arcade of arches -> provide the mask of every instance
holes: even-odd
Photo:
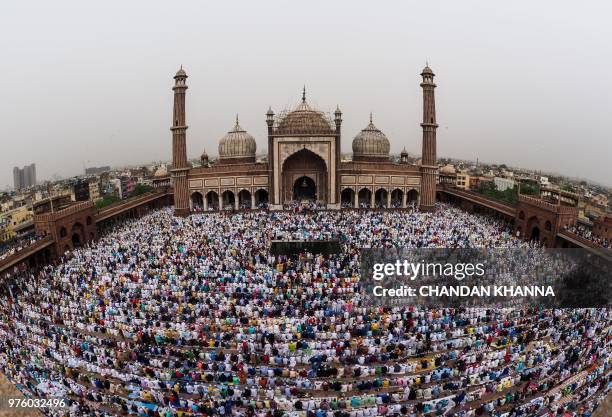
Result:
[[[350,207],[355,208],[404,208],[416,206],[419,202],[419,192],[413,188],[406,192],[399,188],[395,188],[389,191],[385,188],[378,188],[374,190],[370,187],[363,187],[357,192],[352,188],[344,188],[341,192],[341,203],[344,208]]]
[[[192,193],[190,199],[191,209],[194,211],[215,211],[220,209],[225,210],[232,209],[236,210],[241,209],[250,209],[259,208],[268,203],[268,194],[267,190],[259,188],[253,193],[246,189],[242,189],[237,192],[227,189],[220,192],[213,190],[208,191],[204,196],[198,191]]]
[[[357,194],[353,188],[344,188],[341,193],[342,208],[405,208],[417,206],[419,202],[419,192],[413,188],[406,192],[398,188],[394,188],[390,192],[385,188],[378,188],[374,191],[369,187],[362,187]],[[220,193],[214,190],[208,191],[204,196],[198,191],[192,193],[190,199],[192,211],[215,211],[221,209],[246,209],[259,208],[264,204],[268,204],[268,192],[264,189],[258,189],[254,194],[244,188],[236,193],[231,190],[225,190]],[[316,180],[309,175],[304,175],[296,177],[287,191],[291,193],[291,201],[318,201],[320,193]]]

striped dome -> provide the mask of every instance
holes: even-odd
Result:
[[[225,135],[219,142],[218,149],[220,160],[238,158],[255,158],[256,148],[256,142],[254,137],[241,128],[238,121],[238,117],[236,117],[236,122],[234,128]]]
[[[372,117],[370,114],[370,122],[362,131],[357,134],[352,143],[353,155],[354,159],[361,159],[374,158],[378,159],[383,158],[389,158],[390,144],[386,135],[375,126],[372,121]]]

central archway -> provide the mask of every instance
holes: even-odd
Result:
[[[301,201],[305,200],[312,201],[316,201],[317,197],[317,191],[315,181],[311,178],[307,176],[303,176],[295,180],[293,188],[293,201]]]
[[[533,216],[528,219],[526,230],[526,233],[529,233],[528,238],[533,241],[539,241],[540,239],[540,226],[539,219],[535,216]]]
[[[72,235],[71,239],[73,247],[73,248],[77,248],[81,247],[85,240],[84,237],[84,228],[82,224],[78,222],[72,226],[72,227],[71,231]]]
[[[81,245],[81,241],[80,237],[78,233],[74,233],[72,236],[72,243],[74,248],[79,248]]]
[[[308,149],[304,148],[290,155],[284,162],[282,166],[282,189],[281,193],[283,202],[307,199],[309,200],[326,201],[328,197],[328,178],[327,166],[324,160],[318,155]]]

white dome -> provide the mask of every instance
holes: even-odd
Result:
[[[238,121],[238,117],[236,117],[236,123],[233,129],[226,134],[219,142],[218,150],[219,152],[219,156],[220,160],[238,158],[254,158],[256,151],[256,142],[254,137],[241,128]]]
[[[389,141],[385,134],[381,131],[373,124],[371,114],[370,117],[370,122],[362,131],[357,134],[352,143],[353,155],[354,159],[362,159],[373,158],[377,159],[389,157],[390,147]]]
[[[155,177],[163,177],[168,175],[168,170],[166,165],[164,164],[163,164],[155,171],[154,176]]]
[[[456,174],[456,169],[453,164],[448,164],[441,168],[440,168],[439,172],[443,174]]]

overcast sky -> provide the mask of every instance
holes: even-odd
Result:
[[[4,1],[0,11],[0,189],[12,183],[12,167],[36,162],[39,180],[82,173],[84,166],[143,163],[171,158],[172,77],[182,63],[188,74],[187,110],[189,158],[199,156],[204,148],[212,156],[217,154],[217,142],[232,126],[237,112],[242,126],[257,139],[258,153],[266,148],[265,113],[270,105],[277,112],[297,104],[305,83],[309,102],[321,110],[333,111],[338,104],[344,113],[342,152],[350,152],[352,138],[367,124],[370,110],[374,115],[374,122],[390,139],[392,153],[406,147],[411,154],[420,154],[422,102],[419,74],[427,59],[437,78],[438,156],[487,161],[584,177],[612,186],[612,142],[610,124],[612,117],[612,7],[610,2],[540,1],[331,1],[129,1],[54,1]]]

